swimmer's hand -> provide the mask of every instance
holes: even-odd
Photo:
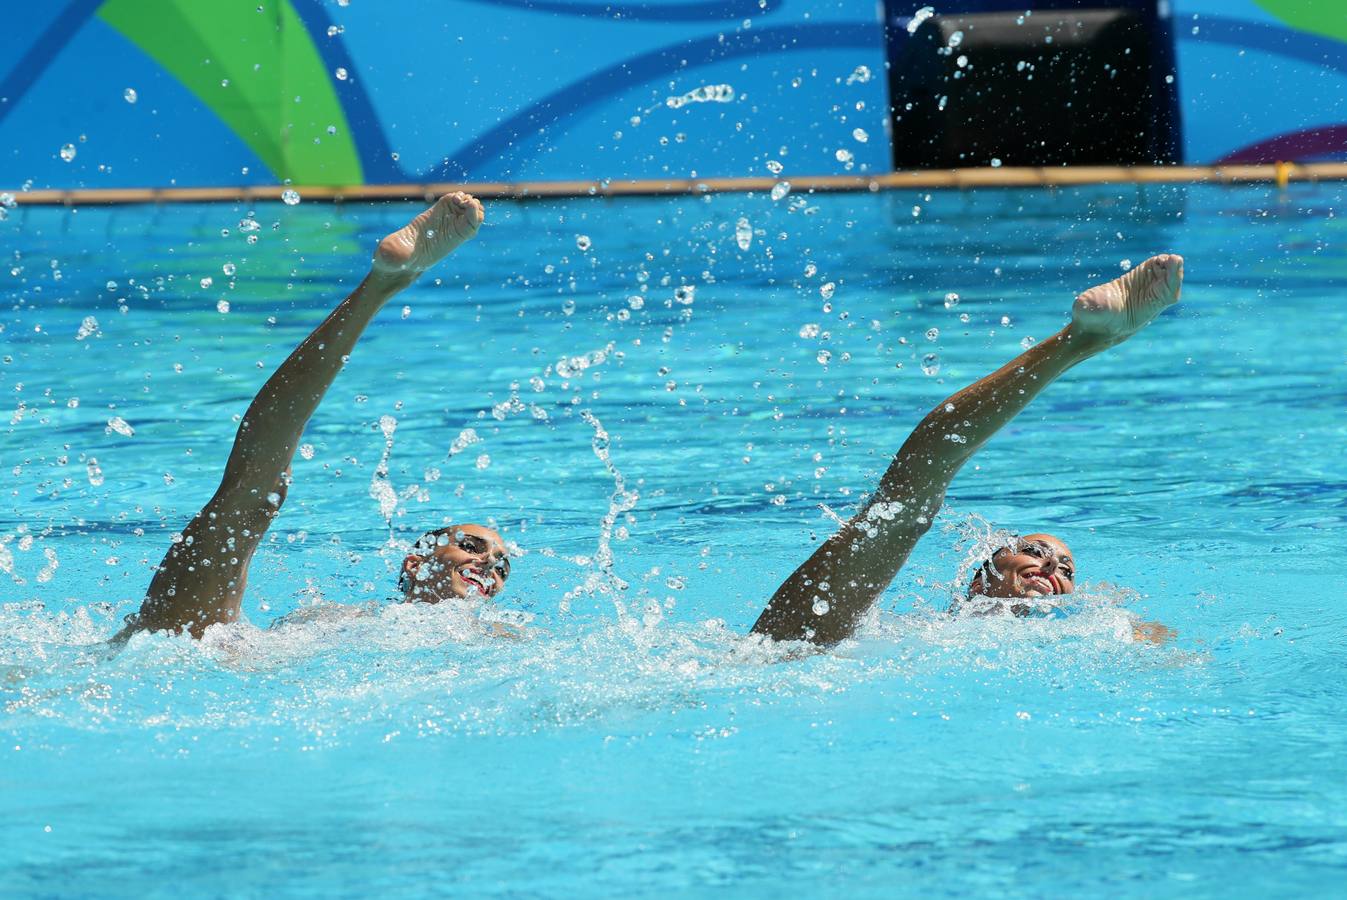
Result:
[[[1132,626],[1133,637],[1134,641],[1160,645],[1176,637],[1177,633],[1172,629],[1158,622],[1143,622],[1137,621]]]
[[[403,275],[412,277],[429,268],[463,243],[475,236],[484,219],[484,208],[476,198],[461,192],[441,196],[434,205],[417,216],[407,225],[384,238],[379,244],[373,259],[374,272],[389,275]]]
[[[1156,317],[1164,309],[1178,302],[1183,278],[1183,260],[1181,256],[1169,254],[1150,258],[1117,279],[1089,289],[1076,298],[1072,311],[1072,333],[1098,342],[1104,347],[1116,345],[1134,334]]]

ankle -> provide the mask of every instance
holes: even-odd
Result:
[[[364,287],[391,296],[411,285],[422,272],[418,270],[405,269],[397,270],[380,267],[376,262],[371,268],[364,281]]]
[[[1078,361],[1086,359],[1107,349],[1115,343],[1099,333],[1086,331],[1078,326],[1074,321],[1066,325],[1056,336],[1062,344]]]

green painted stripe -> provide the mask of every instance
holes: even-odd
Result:
[[[139,47],[194,94],[251,148],[278,178],[304,184],[335,185],[364,183],[359,157],[347,121],[321,57],[289,0],[271,0],[260,14],[253,2],[206,0],[107,0],[98,11],[99,17]],[[336,127],[336,135],[326,133],[330,125]]]
[[[1286,24],[1294,28],[1347,43],[1347,17],[1342,0],[1255,0],[1256,5]]]

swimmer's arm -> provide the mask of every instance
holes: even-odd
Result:
[[[936,406],[913,431],[887,469],[877,489],[864,508],[825,542],[779,587],[752,629],[775,640],[807,640],[828,647],[850,636],[878,597],[884,592],[928,528],[955,474],[992,436],[1024,409],[1047,385],[1076,364],[1108,347],[1104,341],[1083,335],[1071,325]],[[828,610],[815,614],[815,597],[826,601]]]
[[[365,328],[387,301],[414,280],[412,275],[374,271],[295,349],[263,386],[243,416],[218,490],[170,548],[155,573],[143,605],[128,630],[188,630],[198,638],[207,625],[237,620],[250,558],[284,500],[289,479],[289,467],[304,428]]]

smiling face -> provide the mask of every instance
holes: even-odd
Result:
[[[473,597],[493,597],[503,589],[510,572],[510,564],[502,538],[495,530],[480,525],[462,524],[431,532],[421,538],[403,562],[400,583],[407,601],[436,603],[448,599],[465,599]]]
[[[1001,599],[1038,597],[1073,593],[1075,580],[1075,563],[1070,550],[1060,539],[1048,534],[1033,534],[1016,539],[1014,544],[997,551],[988,565],[984,565],[970,587],[970,594]]]

